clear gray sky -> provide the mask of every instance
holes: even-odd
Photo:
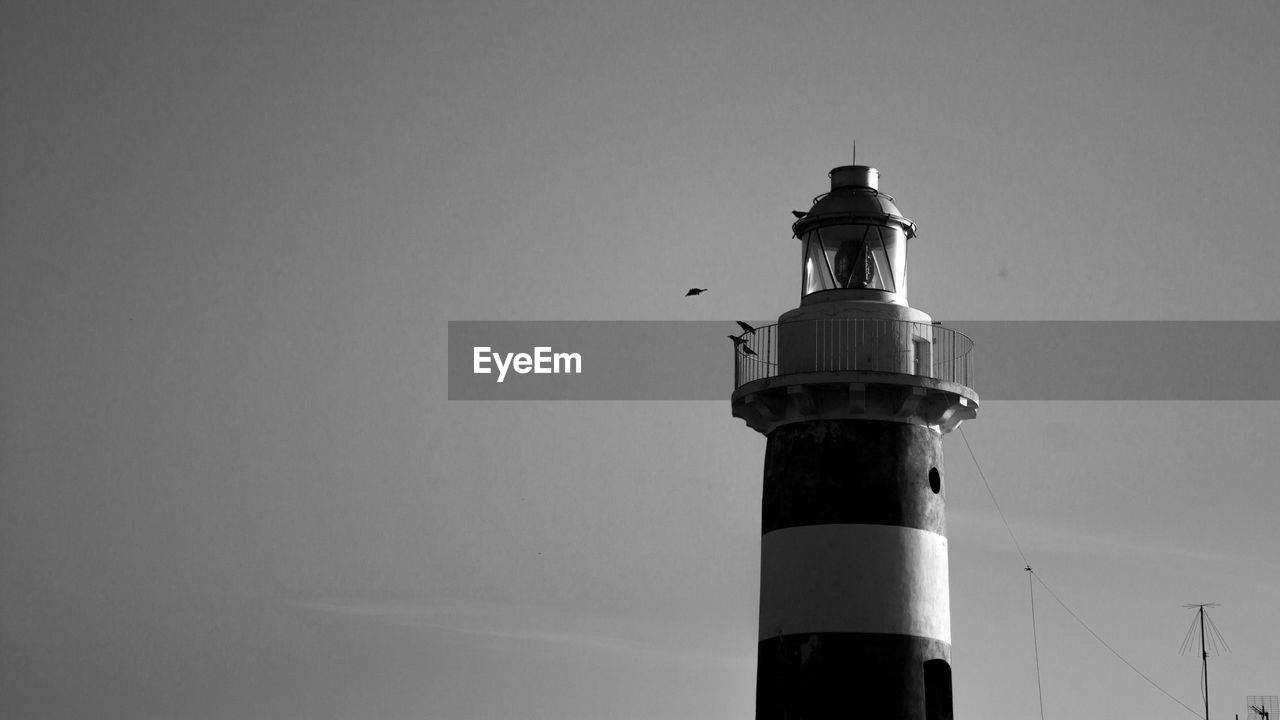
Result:
[[[806,208],[853,142],[921,232],[911,249],[912,304],[940,319],[1279,320],[1280,8],[1269,2],[960,3],[360,2],[6,2],[0,10],[0,716],[16,718],[392,720],[748,718],[753,707],[762,441],[720,402],[451,403],[445,399],[447,320],[769,319],[798,304],[799,245],[789,238],[790,210]],[[1036,571],[1099,635],[1185,704],[1200,708],[1197,659],[1177,654],[1194,602],[1221,602],[1213,616],[1235,652],[1210,660],[1214,717],[1245,715],[1245,695],[1280,694],[1280,562],[1276,561],[1280,407],[1275,403],[988,402],[965,431]],[[1039,716],[1026,575],[959,436],[946,439],[957,717],[1009,720]],[[1038,590],[1039,647],[1046,718],[1191,717],[1117,660]]]

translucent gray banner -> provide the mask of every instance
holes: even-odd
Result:
[[[983,400],[1280,400],[1280,379],[1276,359],[1280,346],[1280,321],[955,321],[942,324],[973,339],[970,382]],[[743,334],[735,321],[450,321],[449,326],[449,400],[727,400],[734,389],[737,351],[728,336]],[[760,328],[770,321],[750,322]]]

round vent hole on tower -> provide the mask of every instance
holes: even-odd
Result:
[[[941,477],[937,468],[930,468],[928,475],[928,479],[929,485],[933,493],[937,494],[941,492],[942,482]]]

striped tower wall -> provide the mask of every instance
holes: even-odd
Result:
[[[762,511],[762,556],[756,716],[760,719],[865,718],[916,720],[949,720],[952,716],[950,668],[950,622],[940,434],[936,427],[896,421],[837,419],[789,423],[769,432],[765,464]]]

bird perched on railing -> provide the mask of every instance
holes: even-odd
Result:
[[[686,297],[691,296],[696,296],[708,291],[708,289],[702,288],[691,288],[686,292]]]
[[[741,336],[727,335],[728,338],[734,343],[735,347],[739,346],[746,342],[745,338]]]
[[[749,356],[756,356],[757,354],[750,347],[745,345],[738,346],[744,355]]]

